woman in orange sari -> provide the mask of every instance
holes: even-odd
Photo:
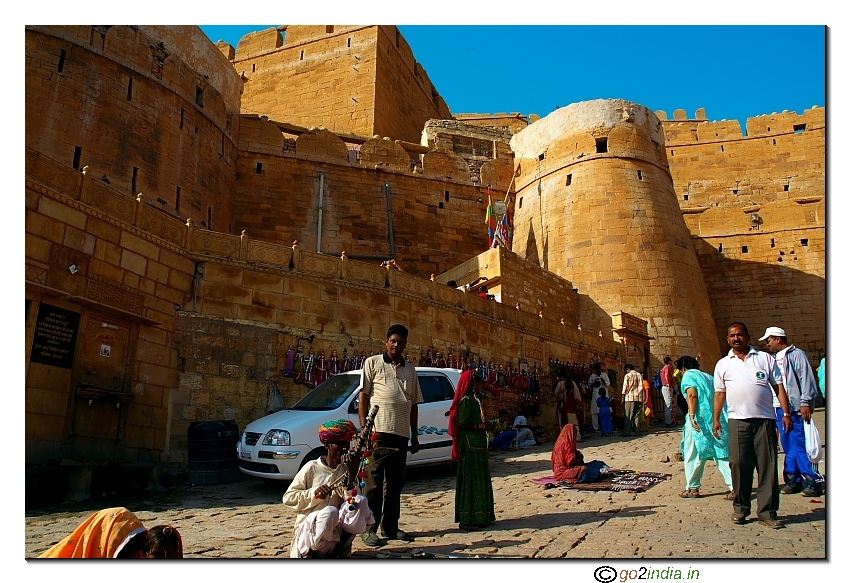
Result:
[[[156,526],[148,530],[138,517],[126,508],[119,507],[105,509],[95,513],[76,528],[71,534],[42,554],[39,558],[183,558],[182,541],[178,530],[170,526]]]

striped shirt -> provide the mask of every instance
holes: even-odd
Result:
[[[624,395],[624,401],[629,402],[642,402],[643,400],[644,390],[642,382],[642,375],[636,371],[632,370],[626,374],[624,378],[622,394]]]
[[[410,414],[412,405],[424,402],[415,368],[411,363],[407,363],[403,360],[395,365],[386,353],[385,353],[367,358],[363,365],[362,393],[370,395],[370,405],[379,405],[379,410],[375,420],[374,430],[379,433],[387,433],[405,437],[410,437]]]

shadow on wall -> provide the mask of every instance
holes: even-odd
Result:
[[[694,244],[709,296],[721,350],[721,356],[727,352],[726,329],[731,322],[740,321],[747,325],[751,335],[751,342],[757,349],[766,349],[764,343],[758,341],[768,326],[778,326],[787,330],[789,342],[806,351],[816,367],[825,350],[826,332],[826,279],[792,267],[794,256],[785,255],[781,263],[772,264],[734,259],[725,256],[703,239],[694,238]],[[707,371],[715,365],[707,357]]]

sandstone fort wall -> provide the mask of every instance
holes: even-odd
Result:
[[[27,26],[26,31],[26,144],[78,170],[89,165],[91,175],[134,197],[140,192],[156,192],[161,209],[178,217],[193,217],[197,223],[226,232],[233,222],[231,197],[234,190],[239,104],[238,77],[226,60],[208,41],[204,45],[184,30],[197,27],[97,27]],[[171,41],[180,37],[182,45]],[[198,62],[195,69],[187,62]]]
[[[725,328],[735,319],[746,322],[757,339],[766,327],[779,325],[789,333],[790,341],[807,351],[816,365],[825,349],[825,308],[826,268],[825,109],[816,107],[799,115],[791,111],[747,119],[747,136],[742,135],[738,122],[690,120],[679,110],[676,121],[663,121],[668,159],[678,199],[694,241],[708,288],[720,344],[725,349]]]
[[[323,126],[336,133],[348,133],[368,137],[376,134],[418,143],[424,123],[429,119],[451,117],[451,113],[420,64],[416,62],[409,46],[395,26],[342,27],[338,26],[294,26],[287,26],[284,35],[277,28],[246,35],[237,46],[233,67],[246,79],[241,111],[264,115],[302,126]]]
[[[621,310],[648,321],[652,345],[652,369],[658,368],[662,356],[688,354],[719,355],[708,296],[690,236],[676,200],[672,182],[666,166],[661,125],[653,113],[638,105],[618,100],[598,100],[561,108],[518,134],[511,140],[520,170],[517,182],[514,248],[518,254],[569,280],[598,306],[598,310],[583,310],[580,316],[584,330],[600,331],[607,337],[612,334],[611,314]]]
[[[484,219],[487,203],[487,190],[472,182],[469,167],[463,159],[450,152],[428,152],[422,157],[421,172],[412,173],[409,156],[392,141],[381,139],[368,140],[360,147],[361,159],[356,163],[350,163],[346,146],[340,138],[325,130],[313,130],[296,137],[293,152],[280,130],[271,122],[245,117],[240,142],[241,153],[237,162],[236,227],[264,240],[289,245],[297,239],[303,248],[338,256],[344,250],[351,258],[397,259],[406,271],[426,277],[453,267],[487,248],[487,237]],[[511,165],[507,160],[491,160],[482,166],[481,172],[497,188],[506,190],[510,182]]]
[[[564,325],[556,313],[542,315],[480,298],[417,276],[358,261],[189,226],[140,199],[128,201],[122,193],[33,150],[27,150],[27,240],[28,358],[32,351],[36,316],[41,303],[78,313],[89,340],[77,345],[71,369],[27,362],[27,462],[34,465],[60,460],[85,465],[109,462],[186,465],[188,424],[199,420],[236,419],[240,427],[264,414],[271,384],[279,383],[289,404],[307,392],[307,387],[280,376],[286,349],[312,334],[315,353],[351,349],[367,355],[381,351],[387,326],[401,321],[411,329],[409,348],[414,364],[418,353],[430,347],[517,367],[522,361],[545,377],[549,359],[587,363],[594,357],[617,369],[621,345]],[[125,390],[90,386],[89,368],[105,366],[99,327],[103,322],[127,331],[122,350],[128,368],[122,375]],[[538,420],[554,434],[554,408],[544,408]],[[493,401],[487,407],[517,406],[516,393],[510,401]]]

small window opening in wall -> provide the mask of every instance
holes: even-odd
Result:
[[[776,145],[777,141],[776,143],[776,139],[773,139],[772,141],[773,145]]]
[[[686,201],[690,200],[689,199],[689,195],[688,194],[684,194],[686,195],[683,195],[683,199]]]
[[[804,246],[808,246],[809,240],[807,239],[801,239],[801,245]]]
[[[256,63],[253,63],[252,66],[252,72],[255,72],[256,70]]]
[[[671,150],[670,153],[671,156],[674,156],[675,155],[675,151],[673,150]]]
[[[518,202],[519,208],[522,208],[523,199],[524,198],[520,197]]]
[[[783,190],[786,192],[788,192],[790,188],[790,184],[786,184],[783,186]]]
[[[798,134],[806,131],[806,124],[795,124],[793,127],[794,132]]]
[[[72,165],[73,169],[78,170],[80,169],[80,161],[82,149],[81,147],[77,146],[74,150]]]
[[[65,60],[66,58],[66,51],[61,49],[57,70],[59,73],[63,72]]]
[[[136,194],[137,190],[137,184],[138,170],[137,166],[132,168],[131,187],[131,192],[132,194]]]
[[[446,190],[447,191],[444,191],[445,202],[449,202],[450,196],[450,191]]]
[[[181,197],[181,189],[178,185],[176,188],[175,208],[175,212],[179,213],[180,209]]]
[[[721,148],[721,152],[725,152],[725,146],[723,145],[721,145],[720,150]]]
[[[775,239],[773,238],[771,238],[770,243],[771,248],[775,248]]]
[[[444,204],[443,202],[439,202],[439,208],[442,209],[444,208]]]
[[[608,146],[607,137],[605,138],[596,138],[596,153],[608,153]]]
[[[642,181],[643,179],[643,175],[641,170],[637,170],[637,173],[638,179]]]
[[[718,249],[718,250],[721,254],[723,251],[723,245],[724,244],[720,243]]]
[[[738,193],[738,189],[734,189],[732,190],[733,194],[737,195]]]
[[[333,33],[334,31],[334,25],[326,25],[326,33],[329,34]]]
[[[566,178],[565,186],[570,186],[572,182],[572,174],[568,174]]]
[[[350,49],[351,44],[351,40],[350,36],[347,40],[347,45]]]
[[[210,230],[212,230],[212,224],[211,219],[212,211],[211,207],[208,207],[207,227]]]
[[[196,90],[195,101],[198,106],[203,107],[204,103],[204,91],[202,87],[198,86],[196,86]]]
[[[181,108],[180,113],[180,117],[179,128],[182,129],[184,125],[184,121],[185,111],[183,108]]]
[[[767,126],[767,131],[770,131],[771,130],[770,126]]]
[[[300,60],[303,60],[304,58],[304,50],[301,50],[300,55]]]
[[[258,174],[262,174],[263,170],[263,163],[261,162],[257,162],[255,168],[255,173]]]
[[[132,100],[132,95],[133,79],[131,76],[128,81],[127,94],[127,100],[130,101]]]
[[[545,152],[538,155],[538,161],[543,161],[545,158]]]
[[[742,246],[742,253],[748,253],[748,246]]]

